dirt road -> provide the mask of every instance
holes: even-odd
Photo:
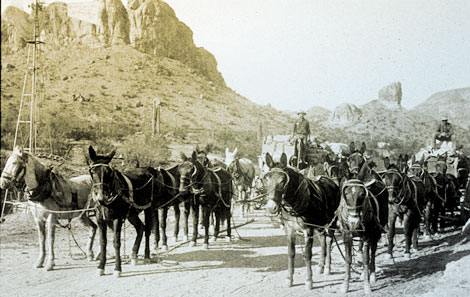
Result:
[[[230,244],[223,239],[210,243],[210,250],[203,250],[201,240],[196,247],[191,248],[186,244],[167,253],[154,254],[152,264],[144,265],[141,260],[138,266],[123,265],[122,278],[113,278],[113,259],[109,260],[104,276],[98,277],[95,273],[97,263],[82,258],[79,249],[71,241],[71,250],[75,260],[69,256],[69,235],[66,229],[58,228],[56,236],[56,266],[53,271],[31,268],[38,254],[35,228],[31,216],[23,211],[9,216],[4,223],[0,224],[0,296],[313,296],[338,296],[344,272],[343,261],[335,245],[332,274],[327,276],[320,275],[314,276],[314,290],[308,291],[304,288],[305,266],[302,257],[302,245],[298,239],[294,285],[291,289],[284,287],[287,266],[286,241],[283,230],[261,211],[257,211],[248,218],[255,221],[236,229],[241,237],[234,231],[234,238]],[[383,242],[378,250],[378,282],[372,287],[374,296],[463,296],[470,292],[470,242],[461,237],[457,230],[436,237],[431,241],[421,241],[421,249],[408,260],[403,257],[403,249],[399,247],[395,257],[396,264],[385,260]],[[363,292],[359,275],[354,273],[349,296],[361,296]],[[86,241],[86,231],[77,223],[73,223],[73,232],[82,248]],[[133,234],[129,223],[126,223],[125,253],[129,255]],[[318,247],[314,247],[314,264],[318,259]],[[112,243],[108,243],[108,254],[113,255]],[[246,221],[235,218],[236,225]],[[398,242],[402,242],[402,236],[398,235]],[[98,240],[94,250],[98,252]],[[173,239],[169,245],[176,244]]]

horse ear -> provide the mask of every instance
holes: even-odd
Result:
[[[366,146],[365,142],[362,142],[360,151],[362,155],[363,154],[366,152]]]
[[[409,160],[409,158],[408,154],[405,154],[404,156],[404,160],[407,161]]]
[[[238,150],[238,148],[236,147],[233,152],[233,155],[236,156],[237,156]]]
[[[355,144],[356,143],[352,142],[350,144],[350,152],[352,155],[355,151]]]
[[[228,156],[230,152],[228,147],[226,147],[225,154],[227,156]]]
[[[191,158],[191,160],[194,164],[197,160],[197,152],[195,151],[193,151]]]
[[[265,158],[266,164],[269,168],[273,168],[275,165],[273,160],[270,154],[268,153],[266,153],[266,157]]]
[[[280,160],[280,164],[282,167],[283,168],[287,166],[287,155],[284,153],[282,153]]]
[[[325,158],[325,162],[329,163],[327,164],[331,163],[331,160],[329,154],[326,154]]]
[[[89,149],[89,155],[91,160],[94,161],[96,160],[96,153],[92,146],[90,144],[88,151]]]
[[[414,154],[411,159],[412,163],[412,164],[416,163],[416,157]],[[423,155],[424,157],[424,154]]]
[[[398,161],[401,161],[403,159],[403,155],[401,153],[398,157]]]
[[[110,162],[114,156],[116,152],[115,150],[114,150],[106,156],[107,160],[108,158]]]
[[[196,144],[196,146],[195,150],[198,155],[200,151],[199,147],[199,144]]]
[[[424,165],[425,160],[424,155],[424,153],[421,157],[420,161],[419,159],[419,164],[422,165]],[[414,158],[414,155],[413,156]]]
[[[183,162],[187,161],[188,159],[188,157],[182,152],[180,152],[180,156]]]
[[[205,148],[207,155],[212,149],[212,144],[207,144]]]
[[[384,158],[384,167],[387,169],[389,169],[390,165],[390,161],[388,156]]]

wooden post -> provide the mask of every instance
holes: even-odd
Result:
[[[153,100],[153,104],[152,129],[152,137],[154,137],[156,133],[160,134],[160,106],[161,102],[159,98],[158,97]]]

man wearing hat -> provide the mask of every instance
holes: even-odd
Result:
[[[452,135],[452,127],[450,123],[449,124],[448,119],[447,117],[443,117],[441,122],[439,126],[438,127],[437,131],[434,135],[433,140],[433,147],[437,146],[436,145],[436,140],[443,141],[447,141],[447,142],[451,141]]]
[[[309,123],[304,117],[307,114],[303,111],[299,111],[298,113],[299,117],[294,124],[293,133],[296,143],[297,144],[297,140],[300,140],[301,145],[300,150],[300,159],[305,162],[304,154],[305,156],[305,149],[310,132]],[[295,153],[295,155],[298,155],[298,149],[299,149],[296,144]]]

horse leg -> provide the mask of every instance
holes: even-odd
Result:
[[[177,204],[173,205],[173,206],[175,217],[175,221],[174,234],[175,242],[179,241],[178,240],[179,228],[180,215],[180,211],[179,204]]]
[[[144,263],[148,264],[151,262],[150,259],[150,237],[152,230],[152,225],[154,218],[154,211],[152,208],[148,208],[144,210],[145,216],[145,242],[144,259]]]
[[[46,230],[45,221],[35,217],[35,221],[38,233],[39,254],[39,256],[34,266],[35,268],[39,268],[43,267],[44,262],[45,258],[45,252],[46,252],[45,248]]]
[[[167,241],[166,230],[168,211],[168,207],[163,207],[165,208],[159,209],[160,227],[160,231],[162,239],[162,251],[164,251],[164,252],[168,251],[168,246]]]
[[[55,259],[54,247],[55,237],[56,223],[56,218],[54,214],[50,214],[47,219],[48,241],[49,254],[48,259],[46,266],[46,270],[48,271],[52,270],[55,265],[54,259]]]
[[[115,251],[115,266],[113,275],[116,277],[120,277],[122,269],[121,266],[121,258],[120,254],[121,240],[121,232],[123,221],[120,217],[119,219],[115,219],[113,222],[114,232],[114,237],[113,244]]]
[[[326,237],[324,233],[322,232],[317,232],[317,233],[319,240],[321,249],[320,250],[320,259],[317,270],[317,274],[323,274],[324,272],[324,268],[326,259]]]
[[[131,258],[131,262],[133,265],[137,264],[137,257],[144,231],[144,225],[140,219],[137,213],[132,213],[131,209],[131,213],[128,218],[129,222],[133,225],[136,231],[136,237],[132,250]],[[117,230],[114,230],[115,234],[117,234]],[[122,220],[121,223],[122,225]]]
[[[198,228],[199,212],[200,206],[199,208],[199,203],[197,200],[191,204],[191,206],[193,214],[193,232],[191,240],[190,246],[195,246],[197,241],[198,233]],[[208,233],[208,228],[207,231]]]
[[[429,239],[431,234],[431,216],[432,206],[431,201],[428,201],[426,204],[424,216],[425,224],[424,239]]]
[[[393,256],[394,241],[395,231],[395,225],[397,217],[397,216],[393,211],[393,209],[392,208],[392,212],[389,213],[388,226],[389,224],[388,237],[388,256],[390,260]]]
[[[365,240],[364,243],[362,254],[363,260],[363,282],[364,290],[365,294],[370,294],[372,293],[370,285],[369,276],[370,278],[369,265],[369,258],[370,244],[369,240]]]
[[[202,218],[204,229],[204,236],[203,247],[204,249],[208,249],[209,245],[209,227],[211,211],[209,206],[206,206],[202,207]]]
[[[220,231],[221,212],[222,211],[224,210],[217,208],[216,208],[214,212],[215,216],[215,222],[214,231],[213,240],[216,241]]]
[[[158,251],[159,244],[160,238],[160,224],[161,216],[159,215],[160,209],[157,209],[153,211],[153,219],[154,221],[153,232],[155,232],[154,246],[153,250]],[[166,220],[166,218],[163,219]]]
[[[191,204],[188,202],[184,202],[184,224],[183,229],[184,237],[184,241],[188,241],[189,240],[188,233],[189,235],[188,226],[188,221],[190,213]]]
[[[98,229],[100,237],[100,245],[99,262],[97,270],[97,275],[100,276],[104,275],[104,270],[106,262],[106,256],[107,234],[107,225],[103,218],[102,219],[98,213],[97,212],[97,217]]]
[[[347,293],[349,289],[350,275],[351,266],[352,258],[352,246],[353,242],[352,241],[352,237],[346,233],[344,233],[343,238],[345,250],[345,275],[341,290],[342,293]]]
[[[294,262],[295,256],[295,252],[296,234],[294,229],[286,224],[287,234],[288,256],[288,269],[287,284],[286,282],[287,287],[292,287],[293,283],[293,277],[295,264]]]
[[[420,218],[416,213],[416,219],[413,219],[412,226],[412,245],[414,250],[417,251],[418,249],[418,237],[420,225]]]
[[[403,224],[404,228],[405,244],[405,256],[406,258],[410,258],[410,253],[411,239],[413,230],[411,225],[412,223],[410,220],[411,212],[409,209],[408,211],[404,216],[404,220]]]
[[[325,235],[326,247],[325,254],[326,258],[325,269],[323,273],[325,275],[330,275],[331,271],[331,259],[332,245],[334,233],[329,231],[325,231]],[[328,236],[327,234],[326,232],[328,232]]]
[[[225,215],[225,217],[227,221],[227,229],[226,242],[230,242],[231,240],[231,208],[229,207],[224,207]]]
[[[85,226],[89,227],[89,232],[87,244],[87,257],[90,262],[94,259],[93,246],[94,239],[96,234],[97,226],[89,217],[84,214],[80,216],[80,220]]]
[[[311,264],[312,251],[313,239],[314,232],[313,228],[307,228],[305,231],[304,240],[305,238],[305,243],[304,258],[306,266],[307,271],[306,272],[306,281],[305,286],[307,290],[309,290],[313,289],[312,269]]]
[[[379,240],[379,238],[377,239],[372,241],[370,245],[370,268],[369,266],[370,272],[370,282],[372,285],[375,284],[376,280],[376,269],[375,260],[376,256],[377,244]]]

